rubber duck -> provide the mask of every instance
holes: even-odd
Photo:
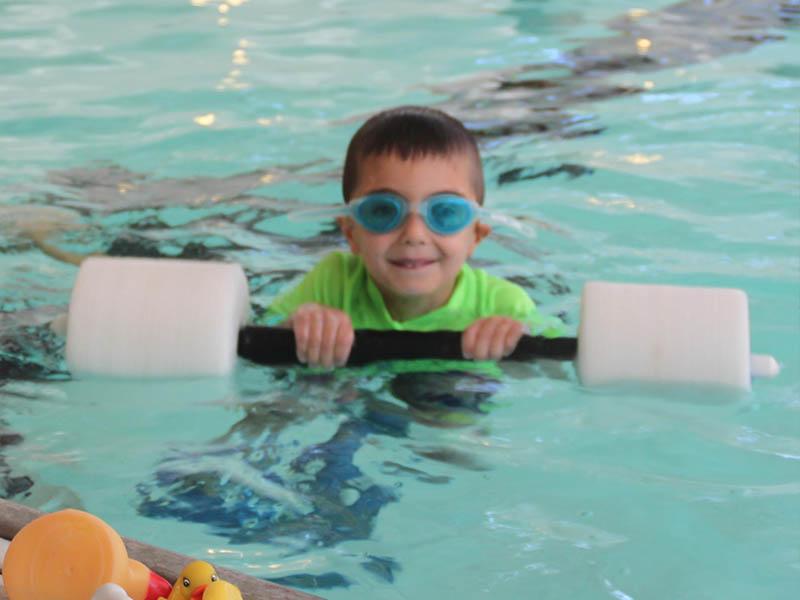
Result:
[[[190,563],[183,569],[176,580],[168,597],[158,599],[161,600],[202,600],[207,587],[211,584],[220,580],[213,566],[205,561],[196,560]]]
[[[14,537],[10,544],[2,565],[5,590],[9,600],[80,600],[91,597],[105,584],[118,584],[131,600],[155,600],[170,592],[169,583],[140,562],[129,558],[123,540],[110,526],[96,516],[75,509],[67,509],[38,517],[23,527]]]

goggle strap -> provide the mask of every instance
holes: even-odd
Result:
[[[338,206],[326,206],[315,208],[296,210],[287,213],[287,219],[294,222],[319,222],[331,220],[339,216],[344,216],[349,214],[348,205]]]
[[[492,211],[485,209],[481,209],[478,214],[479,218],[494,225],[507,227],[514,230],[529,239],[536,238],[538,233],[536,228],[526,224],[514,217],[497,211]]]

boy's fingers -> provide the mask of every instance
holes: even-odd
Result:
[[[465,357],[477,360],[499,360],[513,352],[523,332],[523,324],[511,318],[497,317],[491,317],[477,321],[467,328],[462,336],[462,351]]]
[[[351,323],[348,317],[345,317],[340,324],[336,338],[336,343],[334,349],[334,361],[336,366],[343,366],[346,364],[354,342],[354,331]]]
[[[501,358],[508,356],[514,351],[523,333],[523,323],[513,320],[509,322],[509,327],[504,338],[504,345]]]
[[[319,364],[326,368],[331,368],[334,364],[334,356],[338,330],[340,326],[340,319],[338,315],[329,311],[323,315],[321,336],[320,341]]]
[[[493,334],[489,340],[489,353],[488,358],[494,360],[498,360],[505,356],[508,343],[509,334],[514,325],[513,320],[498,320]]]
[[[292,326],[295,337],[296,352],[299,362],[304,363],[308,361],[307,352],[309,332],[309,324],[307,315],[303,314],[296,314],[292,320]]]
[[[308,315],[309,325],[309,329],[307,349],[307,361],[310,366],[315,366],[320,364],[321,343],[323,328],[323,315],[321,311],[314,311]]]
[[[487,349],[486,358],[490,360],[501,360],[506,354],[506,350],[508,343],[509,333],[515,326],[515,321],[507,318],[497,318],[493,320],[493,328],[490,334],[486,336]]]
[[[315,303],[307,303],[300,306],[289,319],[288,323],[294,331],[297,358],[302,363],[308,362],[308,353],[309,339],[311,332],[311,321],[313,314],[320,308]]]
[[[480,327],[475,344],[473,356],[476,360],[485,360],[490,358],[491,345],[500,321],[496,319],[486,319],[480,323]]]
[[[462,353],[465,359],[472,359],[474,354],[474,348],[477,331],[481,323],[474,323],[466,329],[462,335]]]

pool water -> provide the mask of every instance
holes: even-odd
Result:
[[[793,598],[800,587],[800,240],[799,133],[798,2],[602,2],[510,1],[392,2],[240,0],[210,1],[9,0],[0,8],[0,495],[47,511],[73,505],[94,512],[126,535],[331,598]],[[559,315],[575,330],[581,285],[588,280],[740,287],[749,294],[753,351],[776,355],[784,369],[776,379],[755,381],[752,393],[637,386],[599,390],[581,387],[570,365],[505,365],[501,371],[414,372],[394,366],[324,374],[240,363],[232,379],[160,382],[71,380],[63,361],[63,342],[47,325],[66,308],[77,267],[43,253],[24,231],[48,229],[50,242],[65,252],[223,259],[240,262],[248,272],[255,315],[342,240],[329,223],[292,222],[286,212],[339,201],[339,170],[347,141],[363,119],[378,109],[405,103],[432,103],[462,118],[478,137],[484,158],[489,204],[538,227],[535,240],[501,229],[478,249],[474,264],[523,285],[546,314]]]

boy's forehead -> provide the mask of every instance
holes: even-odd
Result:
[[[396,153],[390,153],[366,156],[361,159],[359,167],[358,188],[362,191],[366,188],[375,189],[383,187],[406,186],[416,187],[428,185],[432,187],[445,186],[442,190],[456,191],[473,196],[477,196],[476,176],[481,178],[480,165],[466,152],[455,152],[446,154],[426,154],[404,158]]]
[[[456,150],[451,152],[443,153],[420,153],[409,155],[404,155],[398,152],[392,151],[376,154],[368,154],[360,157],[359,162],[363,165],[371,164],[398,165],[402,165],[409,168],[422,166],[433,163],[450,163],[454,165],[458,165],[471,166],[474,160],[467,151]]]

